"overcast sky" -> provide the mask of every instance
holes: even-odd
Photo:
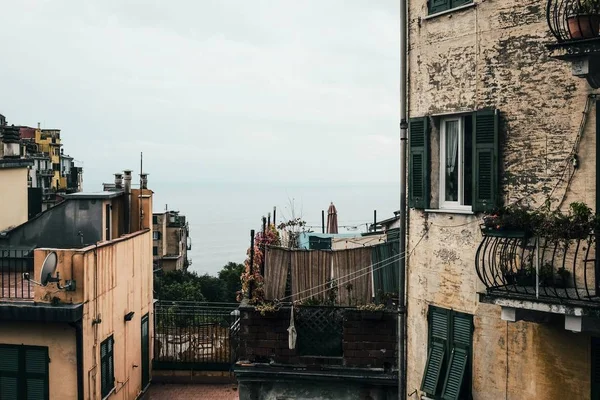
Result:
[[[85,190],[97,190],[98,182],[112,180],[112,173],[128,168],[139,170],[139,152],[144,151],[144,166],[153,181],[245,181],[250,179],[260,182],[392,182],[398,178],[398,77],[398,0],[243,0],[93,0],[22,0],[2,2],[0,40],[2,54],[0,112],[13,124],[61,129],[65,152],[84,162]]]

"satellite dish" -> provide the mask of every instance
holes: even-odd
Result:
[[[74,291],[76,290],[76,280],[66,280],[64,287],[60,283],[60,277],[58,272],[56,272],[58,261],[58,257],[56,252],[52,251],[45,257],[40,273],[40,281],[38,282],[31,279],[29,273],[23,273],[23,279],[31,282],[37,285],[46,286],[50,283],[56,283],[59,290]]]
[[[42,265],[41,272],[40,282],[44,287],[50,282],[56,281],[52,277],[56,270],[58,260],[56,252],[50,252],[46,257]]]

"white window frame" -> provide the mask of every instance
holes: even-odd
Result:
[[[439,183],[439,208],[444,210],[467,211],[472,211],[472,206],[468,205],[464,205],[464,133],[464,120],[463,116],[454,116],[440,119],[440,132]],[[458,131],[459,135],[458,152],[458,175],[459,179],[458,186],[458,201],[445,201],[446,176],[445,171],[446,167],[445,163],[446,157],[446,122],[458,121]]]

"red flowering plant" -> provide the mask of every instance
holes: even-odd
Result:
[[[266,246],[276,246],[280,245],[280,240],[279,233],[272,223],[267,229],[265,233],[259,232],[255,235],[254,246],[254,255],[252,265],[250,259],[251,249],[247,249],[247,258],[244,263],[245,269],[241,276],[242,286],[242,291],[237,293],[237,300],[240,301],[246,296],[251,304],[259,305],[265,303],[264,292],[264,279],[260,272],[261,266],[264,259],[264,250]]]

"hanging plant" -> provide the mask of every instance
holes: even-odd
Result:
[[[240,301],[245,297],[249,298],[249,303],[257,305],[264,303],[264,279],[260,272],[261,266],[264,259],[264,255],[263,251],[266,246],[276,246],[280,245],[280,240],[279,233],[272,223],[266,230],[265,233],[259,232],[255,235],[254,246],[254,255],[252,265],[250,259],[251,249],[247,249],[247,257],[244,263],[245,269],[241,276],[242,286],[242,290],[237,295],[237,300]],[[249,291],[252,286],[252,292]]]

